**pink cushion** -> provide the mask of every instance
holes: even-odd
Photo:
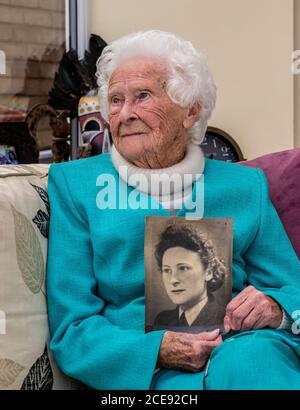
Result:
[[[251,160],[239,163],[251,167],[260,168],[264,171],[269,183],[269,190],[271,199],[279,215],[292,244],[299,258],[300,258],[300,148],[288,150],[270,154]]]

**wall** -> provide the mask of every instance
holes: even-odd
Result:
[[[156,28],[174,32],[192,41],[195,46],[207,54],[218,88],[218,97],[216,109],[209,124],[221,128],[237,139],[246,158],[250,159],[266,153],[292,148],[294,144],[294,127],[293,76],[291,72],[291,54],[293,49],[293,0],[150,0],[115,0],[91,0],[91,31],[100,35],[108,42],[132,31]]]
[[[46,103],[48,99],[48,93],[53,84],[53,79],[64,50],[65,36],[65,2],[61,0],[0,0],[0,50],[4,50],[6,57],[6,75],[0,77],[0,120],[24,120],[27,110],[38,103]],[[47,148],[51,146],[51,133],[46,121],[42,120],[39,126],[38,140],[41,148]]]

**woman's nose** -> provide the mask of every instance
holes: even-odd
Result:
[[[129,100],[125,100],[120,111],[119,116],[119,120],[124,123],[132,122],[134,120],[138,118],[137,114],[135,112],[134,108],[134,104]]]
[[[170,279],[170,283],[173,285],[178,284],[180,282],[178,278],[177,272],[175,272],[177,271],[173,272]]]

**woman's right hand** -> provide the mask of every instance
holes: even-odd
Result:
[[[168,331],[164,334],[161,345],[157,363],[157,367],[180,369],[192,372],[198,372],[204,367],[213,349],[222,343],[222,338],[219,329],[209,332],[204,332],[196,334],[174,332]]]

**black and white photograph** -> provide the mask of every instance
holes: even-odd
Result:
[[[222,333],[226,306],[231,299],[232,279],[232,218],[205,218],[194,220],[187,220],[183,217],[173,216],[169,217],[147,216],[146,222],[144,250],[145,254],[145,332],[162,329],[190,332],[209,331],[218,328]]]

